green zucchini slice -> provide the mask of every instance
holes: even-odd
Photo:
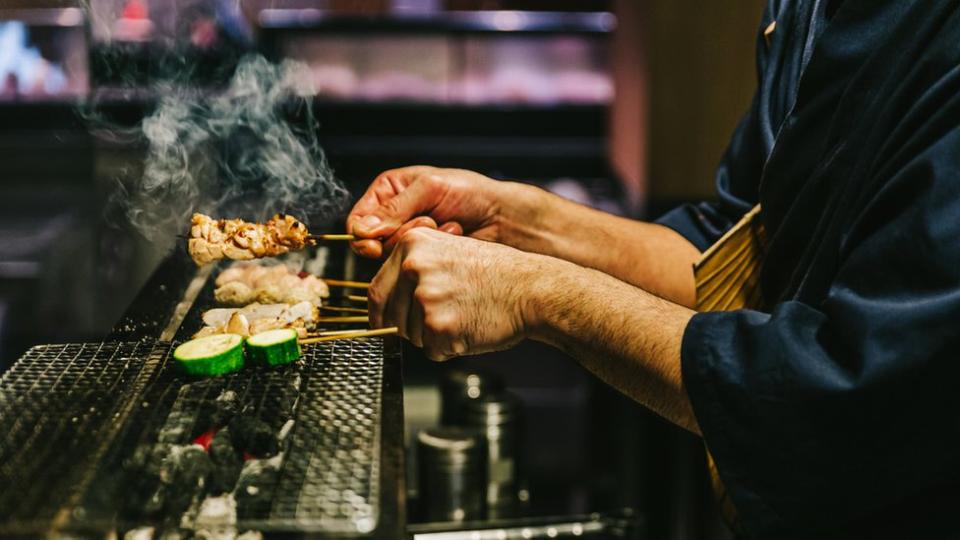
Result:
[[[250,360],[261,365],[275,366],[290,363],[300,358],[301,352],[296,331],[288,328],[271,330],[252,335],[247,341],[247,349]]]
[[[238,371],[244,366],[243,337],[235,334],[216,334],[188,341],[178,346],[175,350],[173,356],[183,371],[190,375],[207,376],[221,375]]]

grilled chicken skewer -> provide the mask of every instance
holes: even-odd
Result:
[[[199,266],[224,258],[239,260],[276,256],[292,250],[299,250],[315,244],[320,240],[351,240],[353,235],[311,235],[304,224],[292,216],[285,214],[277,214],[265,223],[252,223],[237,219],[215,219],[196,212],[192,217],[188,248],[190,255]]]
[[[312,244],[307,227],[294,217],[279,213],[265,223],[251,223],[238,219],[224,219],[216,220],[203,214],[195,213],[192,218],[188,248],[191,256],[199,266],[224,258],[243,260],[279,255],[292,250],[302,249]]]

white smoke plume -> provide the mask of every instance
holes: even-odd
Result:
[[[304,65],[290,60],[275,65],[257,54],[242,58],[229,84],[223,89],[211,94],[169,83],[158,89],[159,102],[155,110],[141,122],[140,135],[148,147],[141,178],[127,179],[115,200],[121,206],[126,217],[144,236],[163,247],[169,247],[177,234],[186,232],[190,216],[195,210],[217,216],[262,220],[277,212],[291,213],[310,224],[327,222],[341,212],[349,194],[335,177],[317,140],[315,124],[310,109],[313,92]],[[305,108],[306,125],[295,125],[286,118],[292,107]]]

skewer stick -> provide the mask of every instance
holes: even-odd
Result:
[[[355,281],[341,280],[322,278],[322,280],[329,286],[337,287],[358,288],[369,288],[371,283],[367,282],[361,282]]]
[[[355,236],[351,234],[309,234],[308,238],[315,241],[353,241],[355,238]]]
[[[354,329],[338,330],[328,331],[312,332],[308,332],[305,337],[306,338],[325,337],[342,335],[347,334],[351,334],[363,331],[368,331],[365,329],[360,329],[352,328]]]
[[[369,322],[369,316],[334,316],[332,317],[320,317],[315,321],[318,323],[365,323]]]
[[[329,306],[323,305],[319,307],[322,310],[337,312],[355,313],[362,314],[367,314],[369,310],[362,308],[347,307],[337,306]]]
[[[394,335],[398,333],[398,327],[389,327],[380,329],[349,332],[333,335],[303,339],[298,342],[301,344],[311,344],[346,339],[390,335]]]
[[[346,298],[351,301],[360,302],[366,303],[368,300],[368,296],[347,295]]]

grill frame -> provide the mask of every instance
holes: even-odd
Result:
[[[187,293],[192,281],[196,287],[198,272],[179,248],[159,266],[109,337],[125,341],[120,347],[136,347],[139,353],[128,358],[145,358],[135,382],[142,393],[169,376],[169,356],[173,343],[157,340],[166,331],[175,330],[176,340],[188,337],[198,328],[202,311],[213,306],[213,272],[202,276],[202,287],[193,299]],[[335,538],[341,537],[392,538],[402,537],[405,518],[402,381],[402,363],[399,342],[395,337],[362,341],[382,344],[380,356],[379,456],[372,460],[378,464],[372,483],[376,488],[373,494],[376,510],[375,528],[368,531],[321,522],[307,523],[293,519],[267,519],[255,522],[241,522],[239,526],[287,536]],[[117,398],[109,412],[122,411],[112,422],[106,422],[96,434],[111,433],[110,440],[118,442],[115,446],[98,452],[95,458],[73,467],[88,477],[77,492],[70,495],[75,504],[64,506],[75,509],[61,511],[46,526],[66,531],[95,533],[120,526],[115,515],[109,518],[88,514],[77,520],[74,514],[76,508],[98,508],[94,489],[85,488],[109,486],[110,478],[107,471],[121,462],[140,426],[137,406],[142,400],[138,392],[127,389],[116,393]],[[27,534],[38,529],[43,520],[30,524],[0,524],[0,533]],[[357,344],[341,342],[323,345],[310,350],[320,352]],[[299,426],[295,425],[290,437],[295,440]],[[108,348],[116,344],[97,344]],[[322,446],[321,450],[333,447]]]

